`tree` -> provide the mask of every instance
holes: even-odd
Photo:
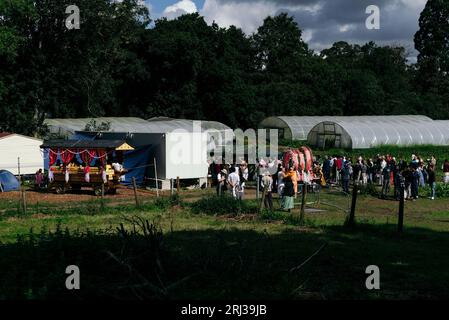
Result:
[[[449,102],[448,98],[449,86],[449,2],[445,0],[429,0],[420,16],[419,22],[420,28],[415,37],[415,46],[419,53],[418,58],[418,69],[416,73],[416,86],[420,92],[421,96],[421,103],[424,109],[427,113],[435,118],[447,118],[449,115]]]
[[[265,70],[268,72],[278,73],[282,74],[288,72],[295,68],[301,61],[303,57],[310,54],[307,44],[302,40],[302,31],[292,17],[285,13],[282,13],[274,17],[267,17],[252,38],[257,54],[256,59],[259,70]]]
[[[419,23],[420,29],[415,35],[415,48],[419,51],[418,62],[422,68],[426,68],[426,72],[432,73],[436,75],[442,73],[446,75],[449,71],[449,2],[446,0],[429,0],[420,16]]]

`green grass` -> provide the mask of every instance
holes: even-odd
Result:
[[[383,201],[368,195],[359,195],[356,213],[356,227],[352,229],[343,227],[350,199],[339,192],[333,191],[320,194],[320,205],[316,204],[317,194],[308,194],[308,208],[325,210],[321,212],[306,212],[306,225],[298,226],[288,213],[263,211],[261,215],[249,214],[212,215],[200,212],[192,213],[189,206],[178,199],[166,199],[146,203],[137,208],[133,205],[113,206],[96,201],[79,204],[79,208],[52,208],[44,212],[31,212],[26,215],[0,215],[0,285],[0,298],[30,299],[39,298],[74,299],[100,297],[123,299],[351,299],[372,299],[449,298],[449,256],[447,250],[449,243],[449,208],[445,199],[433,201],[425,199],[406,203],[404,235],[397,234],[396,229],[398,203],[394,201]],[[64,290],[65,267],[71,264],[79,265],[82,275],[82,289],[76,292]],[[365,268],[371,264],[379,265],[381,273],[381,290],[373,292],[365,289]],[[299,270],[294,269],[324,244],[328,246]],[[248,206],[253,206],[255,201],[249,201]]]

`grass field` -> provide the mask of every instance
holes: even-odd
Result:
[[[405,230],[401,236],[396,231],[398,202],[359,195],[356,213],[357,226],[353,229],[343,227],[350,199],[336,190],[320,193],[320,205],[316,205],[317,194],[309,194],[305,225],[298,225],[289,214],[280,212],[256,214],[257,202],[247,199],[246,214],[194,214],[192,210],[192,193],[173,200],[148,198],[138,209],[131,202],[118,205],[107,202],[102,205],[99,200],[80,202],[76,206],[52,205],[29,206],[27,215],[18,214],[13,202],[2,201],[0,220],[0,298],[53,298],[62,299],[108,297],[119,299],[260,299],[368,299],[449,298],[449,257],[446,252],[449,245],[449,204],[443,199],[432,201],[425,199],[406,203]],[[65,290],[65,267],[72,264],[78,265],[81,271],[81,291]],[[379,265],[381,276],[381,290],[371,292],[365,288],[365,268],[369,265]],[[322,246],[322,250],[302,267],[297,268]],[[210,196],[213,190],[199,191],[196,197]]]

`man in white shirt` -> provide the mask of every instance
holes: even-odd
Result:
[[[228,184],[230,187],[230,191],[232,195],[235,199],[239,199],[241,195],[240,192],[240,178],[235,167],[231,167],[231,174],[229,174],[228,179]]]

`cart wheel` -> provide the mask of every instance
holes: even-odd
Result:
[[[55,189],[56,189],[56,193],[59,194],[64,194],[65,192],[65,187],[62,185],[57,185]]]
[[[97,196],[101,196],[102,194],[102,189],[101,185],[99,186],[95,186],[94,189],[94,194]]]

